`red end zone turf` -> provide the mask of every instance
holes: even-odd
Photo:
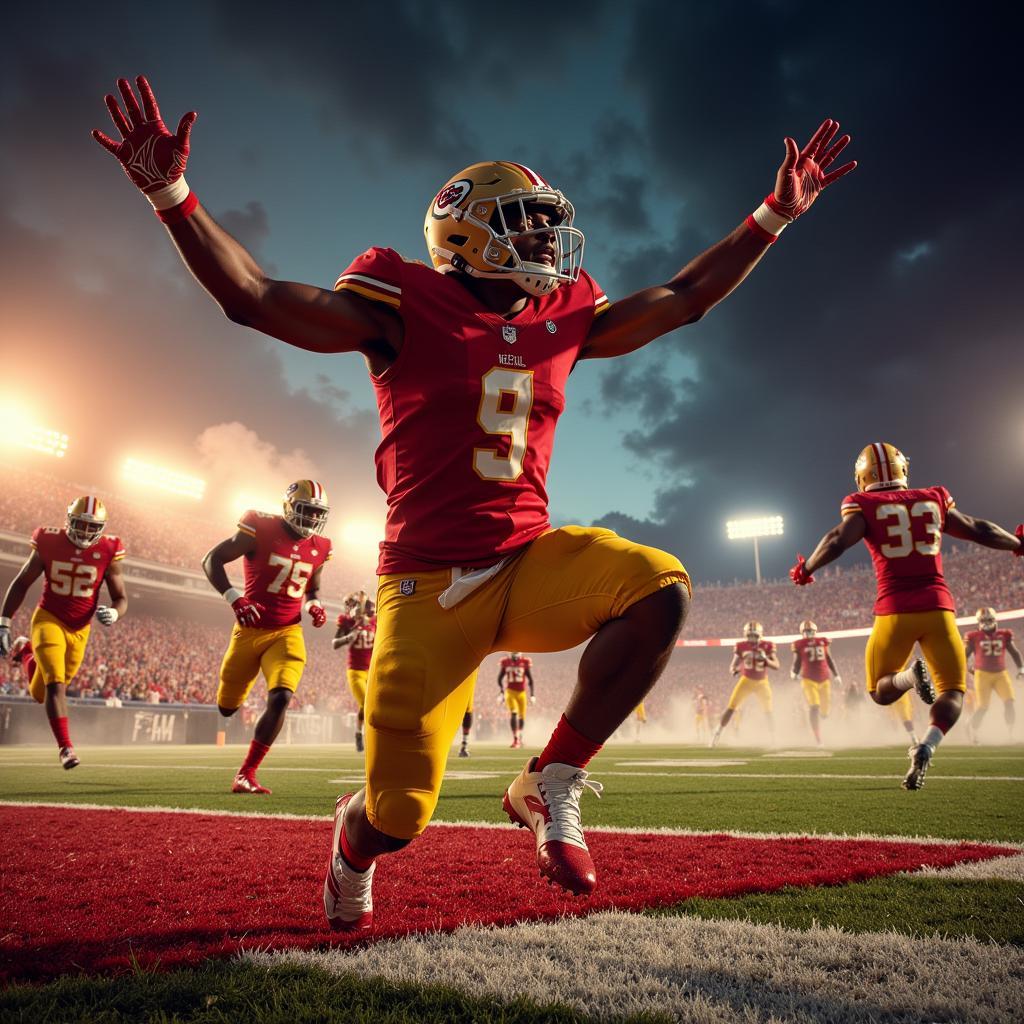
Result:
[[[333,942],[322,912],[321,894],[331,835],[330,822],[7,805],[0,808],[0,831],[5,835],[0,902],[0,978],[37,980],[72,971],[107,972],[126,968],[133,958],[143,966],[191,964],[207,956],[227,956],[243,948],[315,947]],[[926,866],[940,867],[1018,852],[996,846],[973,844],[928,844],[899,841],[749,838],[593,832],[587,837],[599,872],[599,888],[591,898],[565,897],[538,878],[531,835],[510,828],[435,827],[405,851],[381,860],[374,885],[377,939],[432,929],[451,930],[465,924],[500,924],[608,909],[639,909],[673,904],[687,898],[729,896],[793,885],[839,884]]]

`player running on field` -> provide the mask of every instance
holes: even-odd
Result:
[[[709,699],[702,688],[697,688],[693,696],[694,724],[697,744],[708,741],[711,716],[711,707]]]
[[[518,652],[510,652],[500,662],[498,678],[499,699],[503,701],[510,713],[510,726],[512,734],[511,748],[522,748],[522,733],[524,728],[527,703],[535,703],[535,686],[532,674],[532,660]],[[525,691],[529,686],[529,698]]]
[[[739,676],[726,708],[709,742],[711,749],[716,746],[725,728],[744,702],[752,695],[756,698],[768,721],[769,735],[774,736],[773,698],[766,672],[780,668],[775,644],[763,638],[763,627],[760,622],[752,621],[744,625],[744,640],[735,645],[729,673]]]
[[[355,733],[355,745],[357,753],[362,753],[364,749],[363,727],[367,680],[372,656],[377,625],[375,603],[368,599],[365,591],[361,590],[347,596],[343,611],[337,620],[337,629],[332,645],[335,650],[348,646],[347,683],[357,706],[357,725]]]
[[[475,672],[469,690],[468,699],[461,726],[462,739],[458,755],[461,759],[470,757],[469,745],[469,738],[473,721],[476,675]]]
[[[865,446],[855,463],[856,492],[844,498],[841,508],[842,521],[825,535],[806,562],[801,555],[789,575],[798,586],[813,583],[813,573],[862,540],[870,550],[877,582],[874,623],[865,651],[866,685],[875,703],[889,706],[912,688],[931,707],[930,726],[922,741],[910,749],[910,767],[902,784],[908,790],[920,789],[938,744],[960,716],[966,684],[965,651],[955,624],[955,604],[943,576],[941,546],[943,534],[1020,555],[1024,553],[1024,525],[1018,526],[1016,537],[995,524],[960,513],[946,487],[908,488],[908,459],[891,444],[878,442]],[[924,656],[904,667],[915,643],[919,643]]]
[[[811,619],[800,622],[800,638],[792,644],[793,662],[791,669],[791,678],[800,680],[803,693],[808,706],[809,723],[817,746],[822,748],[821,721],[830,715],[832,700],[832,682],[839,686],[842,681],[830,651],[830,641],[827,637],[819,636],[816,624]]]
[[[103,502],[95,496],[82,496],[68,506],[65,528],[38,527],[31,536],[32,552],[8,588],[0,612],[0,657],[11,651],[10,618],[18,611],[32,584],[42,575],[43,592],[31,621],[31,652],[36,664],[29,688],[32,698],[44,704],[63,768],[72,769],[80,763],[70,740],[65,689],[78,672],[84,657],[94,615],[103,626],[113,626],[127,611],[127,596],[120,568],[126,552],[118,536],[104,536],[108,515]],[[99,606],[100,586],[105,582],[112,604]]]
[[[138,78],[141,105],[128,80],[119,80],[120,102],[108,95],[107,107],[122,141],[93,133],[150,200],[190,270],[232,320],[307,350],[324,354],[359,352],[367,361],[383,427],[376,472],[389,504],[379,566],[378,629],[366,711],[366,788],[337,803],[332,855],[325,883],[325,908],[333,926],[352,931],[370,927],[372,879],[376,857],[401,848],[424,831],[436,806],[449,747],[457,732],[474,672],[488,654],[499,650],[558,651],[591,641],[580,662],[577,687],[548,744],[510,785],[503,803],[512,820],[534,830],[537,862],[545,876],[576,893],[593,890],[597,876],[581,830],[579,799],[588,786],[587,764],[659,678],[686,615],[689,580],[677,557],[596,528],[550,526],[545,482],[569,373],[578,360],[619,357],[704,316],[740,284],[784,228],[808,210],[820,192],[855,166],[830,167],[850,139],[826,120],[802,150],[789,138],[772,194],[727,236],[668,280],[613,304],[581,266],[584,241],[569,200],[529,167],[501,160],[476,164],[453,176],[428,203],[424,233],[431,265],[406,260],[390,249],[371,248],[341,272],[334,291],[269,278],[247,251],[212,219],[183,179],[194,112],[184,115],[174,135],[166,129],[146,79]]]
[[[289,486],[283,499],[283,516],[249,510],[239,520],[236,533],[210,550],[201,563],[208,579],[233,609],[237,620],[221,665],[217,701],[222,716],[231,717],[245,701],[261,671],[268,687],[266,708],[257,721],[249,750],[232,784],[232,793],[268,794],[272,791],[258,782],[256,772],[279,733],[306,663],[306,651],[301,625],[302,611],[308,613],[316,629],[325,625],[328,616],[318,597],[323,566],[331,556],[331,541],[321,535],[329,514],[328,499],[320,482],[300,479]],[[244,593],[233,587],[224,566],[240,558],[244,559]]]
[[[985,606],[976,612],[978,628],[967,633],[964,640],[968,671],[974,674],[977,697],[977,708],[970,722],[972,733],[975,737],[989,708],[993,692],[1004,702],[1004,719],[1008,733],[1008,738],[1012,743],[1015,719],[1015,696],[1014,685],[1006,665],[1007,653],[1013,659],[1018,679],[1024,677],[1024,663],[1020,650],[1015,646],[1012,629],[999,628],[995,610]]]

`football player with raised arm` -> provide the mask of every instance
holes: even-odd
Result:
[[[307,660],[301,620],[304,610],[318,629],[326,623],[327,613],[319,599],[322,568],[331,556],[331,541],[322,535],[330,509],[325,491],[318,481],[300,480],[289,485],[284,496],[282,516],[250,510],[239,519],[236,533],[210,550],[201,563],[211,585],[225,598],[237,617],[221,667],[217,697],[218,711],[230,718],[244,702],[261,671],[268,687],[266,708],[257,721],[249,750],[231,786],[234,794],[271,794],[271,790],[259,783],[255,774],[281,729]],[[240,558],[244,559],[244,593],[231,586],[225,566]]]
[[[379,565],[378,632],[366,712],[366,787],[338,801],[324,906],[334,928],[368,930],[372,921],[371,887],[376,857],[405,846],[425,829],[435,809],[449,747],[457,732],[474,672],[488,653],[502,650],[557,651],[591,641],[580,662],[577,686],[549,742],[510,785],[503,800],[510,819],[533,830],[537,862],[547,878],[577,894],[593,890],[597,877],[581,828],[579,802],[584,789],[595,788],[586,766],[659,678],[685,618],[690,596],[689,578],[677,557],[593,527],[550,528],[545,482],[569,373],[578,360],[620,357],[703,317],[741,283],[787,226],[807,212],[823,190],[855,167],[834,163],[850,139],[827,119],[802,149],[790,137],[770,195],[720,241],[665,281],[612,304],[581,266],[584,240],[567,197],[527,166],[502,160],[473,164],[447,181],[428,203],[423,230],[431,265],[405,259],[390,249],[370,248],[340,273],[334,291],[268,277],[249,253],[217,224],[183,179],[196,112],[186,113],[173,134],[165,127],[149,84],[142,76],[105,99],[120,140],[93,132],[152,205],[191,272],[232,321],[324,356],[353,351],[366,358],[384,434],[376,455],[378,480],[388,497],[388,519]]]
[[[363,727],[367,680],[372,657],[377,624],[375,603],[368,598],[364,589],[349,595],[345,601],[343,611],[337,620],[337,631],[331,643],[334,649],[348,648],[347,680],[350,691],[357,705],[357,725],[355,733],[355,747],[358,754],[364,751]]]
[[[770,736],[774,738],[773,701],[771,688],[767,675],[768,669],[777,670],[780,666],[774,642],[764,639],[762,623],[755,621],[745,623],[743,631],[745,639],[735,645],[729,673],[739,678],[733,689],[729,701],[709,742],[711,749],[717,745],[724,729],[748,697],[753,696],[757,699],[767,719]]]
[[[955,623],[955,602],[944,579],[941,552],[943,534],[1019,555],[1024,554],[1024,524],[1017,527],[1016,536],[995,524],[960,512],[946,487],[908,488],[909,459],[892,444],[878,442],[865,446],[855,462],[855,480],[858,490],[842,500],[840,523],[824,535],[809,558],[799,556],[789,575],[797,586],[813,583],[813,574],[862,540],[870,551],[877,582],[874,623],[865,651],[866,684],[873,701],[881,705],[891,705],[912,688],[930,708],[930,726],[920,743],[910,748],[910,767],[901,785],[908,790],[920,790],[937,746],[960,717],[966,685],[965,650]],[[907,661],[916,642],[925,656]]]
[[[510,713],[510,726],[512,734],[511,748],[521,748],[523,744],[522,739],[527,703],[535,702],[535,686],[532,674],[532,660],[518,652],[510,652],[500,662],[498,678],[499,699],[503,701]],[[526,690],[528,684],[529,690],[528,700]]]
[[[841,678],[830,651],[830,641],[827,637],[819,636],[816,624],[808,619],[800,623],[800,638],[792,644],[793,662],[790,675],[792,679],[799,680],[808,708],[809,723],[817,746],[822,748],[821,721],[830,715],[832,699],[831,686],[833,679],[837,685],[841,685]]]
[[[37,702],[44,704],[62,766],[70,771],[80,763],[70,740],[66,688],[80,668],[87,646],[93,617],[108,628],[125,615],[128,601],[120,564],[126,552],[118,536],[103,535],[109,518],[103,502],[95,496],[82,496],[68,505],[65,528],[39,527],[31,534],[31,553],[8,588],[0,610],[0,656],[6,656],[11,649],[11,618],[19,609],[32,584],[42,575],[44,583],[41,598],[31,620],[30,656],[36,661],[28,691]],[[105,583],[112,604],[99,605],[100,586]]]
[[[977,697],[977,708],[970,721],[972,733],[975,737],[989,707],[994,692],[1004,703],[1004,719],[1008,733],[1008,738],[1012,743],[1015,720],[1015,696],[1014,685],[1006,664],[1007,654],[1012,658],[1017,670],[1017,678],[1024,678],[1024,660],[1014,641],[1013,630],[999,627],[995,609],[984,606],[975,613],[978,628],[967,633],[964,640],[968,671],[974,674]]]

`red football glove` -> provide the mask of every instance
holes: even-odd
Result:
[[[1013,552],[1015,557],[1020,557],[1024,556],[1024,522],[1016,527],[1015,534],[1018,538],[1020,542],[1020,545],[1017,550]]]
[[[785,137],[786,156],[778,172],[774,191],[765,201],[776,213],[792,221],[807,211],[823,189],[854,169],[857,165],[856,161],[851,161],[826,174],[825,169],[830,166],[850,141],[850,136],[845,134],[833,142],[840,123],[826,118],[803,149],[799,150],[794,138]]]
[[[265,609],[263,605],[242,596],[235,600],[231,606],[234,611],[239,625],[246,627],[253,627],[258,624]]]
[[[802,586],[815,583],[811,574],[807,571],[805,559],[802,555],[798,554],[796,564],[789,570],[789,574],[795,585]]]
[[[313,623],[314,628],[321,628],[326,624],[327,618],[327,613],[323,606],[316,602],[310,601],[306,606],[308,612]]]
[[[141,108],[128,79],[118,79],[117,83],[126,113],[122,111],[115,97],[109,94],[105,98],[106,105],[115,126],[123,137],[119,144],[102,132],[93,129],[92,137],[118,159],[129,178],[143,192],[148,194],[167,187],[182,177],[189,153],[189,136],[198,113],[189,110],[180,120],[176,134],[171,134],[164,123],[150,85],[144,76],[138,76],[136,82],[143,104]]]

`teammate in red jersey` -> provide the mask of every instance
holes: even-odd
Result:
[[[1009,738],[1012,743],[1015,718],[1015,697],[1014,686],[1006,665],[1006,655],[1010,655],[1016,666],[1018,679],[1024,677],[1024,660],[1015,644],[1012,629],[999,628],[995,610],[989,606],[977,610],[976,619],[979,628],[968,632],[964,638],[968,672],[974,673],[977,696],[977,708],[970,721],[972,733],[975,737],[990,705],[993,692],[1004,702],[1004,716]]]
[[[329,501],[320,482],[300,479],[288,487],[283,500],[283,516],[248,510],[238,522],[236,533],[210,550],[203,558],[203,568],[210,582],[232,607],[237,621],[221,666],[217,700],[219,713],[230,718],[245,701],[261,670],[268,688],[266,709],[257,721],[249,751],[233,781],[232,793],[268,794],[272,791],[257,782],[256,772],[279,733],[306,662],[306,650],[301,625],[302,611],[306,612],[317,629],[325,624],[328,616],[318,597],[323,566],[331,556],[331,541],[321,535],[329,514]],[[244,594],[232,586],[224,566],[240,558],[244,559]]]
[[[80,763],[70,740],[65,686],[74,678],[84,658],[93,616],[105,626],[112,626],[127,611],[127,596],[121,571],[125,550],[119,538],[104,534],[108,516],[103,502],[95,496],[83,496],[70,503],[64,528],[38,527],[31,536],[32,552],[8,588],[0,612],[0,657],[11,651],[10,618],[18,611],[32,584],[43,575],[43,593],[31,621],[31,654],[36,663],[29,687],[32,698],[44,704],[63,768],[72,769]],[[112,604],[99,606],[100,586],[105,582]]]
[[[842,681],[830,651],[830,641],[827,637],[819,636],[816,624],[808,619],[800,623],[800,638],[791,645],[794,657],[790,677],[795,680],[799,679],[808,707],[809,722],[817,746],[822,748],[821,720],[827,718],[831,710],[832,698],[831,687],[833,679],[838,686]]]
[[[740,677],[735,685],[726,708],[709,742],[711,748],[717,745],[724,729],[748,697],[755,696],[767,718],[770,735],[774,737],[773,698],[766,671],[778,669],[780,665],[774,642],[763,638],[764,629],[760,622],[752,621],[744,625],[744,640],[735,645],[729,673]]]
[[[361,590],[349,595],[346,599],[343,613],[338,616],[336,633],[332,643],[334,649],[348,648],[347,682],[351,693],[357,705],[357,726],[355,734],[355,745],[357,753],[362,753],[364,749],[363,733],[367,678],[372,657],[377,625],[375,602],[368,599],[365,591]]]
[[[511,748],[522,748],[522,734],[524,726],[527,703],[526,690],[529,686],[529,703],[535,703],[535,685],[532,673],[532,660],[518,652],[509,652],[507,656],[501,660],[497,680],[499,691],[499,699],[505,703],[510,713],[510,726],[512,734]]]
[[[960,716],[966,684],[965,652],[955,622],[955,604],[944,579],[941,554],[942,533],[992,548],[1024,555],[1024,524],[1017,527],[1016,536],[992,523],[961,513],[945,487],[908,488],[908,459],[891,444],[878,442],[864,447],[854,466],[858,491],[847,496],[841,505],[842,522],[825,534],[806,562],[801,555],[789,575],[798,586],[813,583],[813,573],[863,539],[871,554],[877,582],[874,623],[865,653],[867,689],[876,703],[889,706],[913,687],[930,708],[931,725],[920,744],[910,747],[910,767],[902,785],[907,790],[920,790],[937,745]],[[904,667],[915,643],[919,643],[924,656]]]
[[[568,374],[578,360],[621,356],[702,317],[739,285],[785,228],[808,210],[821,191],[856,165],[831,166],[850,139],[826,120],[802,150],[791,137],[771,195],[726,237],[667,281],[612,305],[581,267],[583,240],[568,199],[528,167],[502,160],[474,165],[450,178],[429,204],[423,228],[433,268],[374,247],[340,274],[334,292],[268,278],[248,252],[217,225],[183,180],[195,112],[184,115],[174,135],[164,126],[149,84],[136,78],[141,102],[126,79],[105,102],[122,141],[93,132],[152,204],[192,273],[232,320],[317,353],[360,352],[368,363],[384,434],[377,452],[377,474],[390,506],[379,566],[378,629],[366,715],[367,788],[336,804],[335,843],[325,883],[325,909],[334,927],[362,931],[372,922],[371,886],[375,857],[402,847],[424,830],[435,808],[449,746],[458,729],[474,673],[484,656],[496,650],[556,651],[589,641],[573,696],[548,745],[513,782],[503,800],[511,819],[534,830],[537,860],[544,875],[575,892],[592,891],[597,877],[580,826],[579,798],[590,783],[585,766],[661,675],[684,619],[689,599],[689,577],[676,557],[597,528],[550,528],[545,481]]]

